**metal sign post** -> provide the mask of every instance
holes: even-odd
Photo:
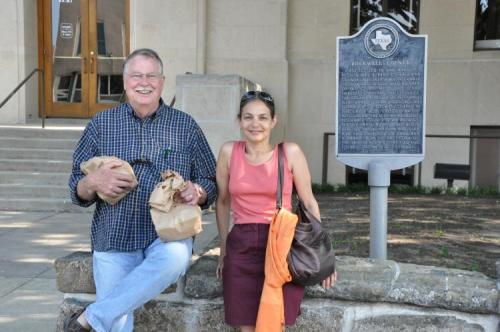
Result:
[[[370,187],[370,258],[387,259],[387,201],[391,170],[401,169],[418,163],[424,159],[425,139],[425,93],[427,57],[427,36],[409,34],[394,20],[387,18],[378,18],[370,21],[354,36],[337,38],[336,157],[342,163],[360,169],[368,170],[368,183]]]
[[[390,169],[387,164],[380,162],[373,162],[369,164],[368,173],[368,183],[370,187],[370,258],[385,259],[387,258],[387,215],[388,207],[387,209],[388,188],[390,184]]]

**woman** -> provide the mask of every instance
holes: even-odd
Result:
[[[217,271],[218,277],[223,279],[225,318],[227,324],[240,327],[241,331],[254,331],[264,279],[265,254],[269,225],[276,211],[276,191],[278,171],[278,147],[270,144],[270,135],[277,122],[273,99],[267,92],[251,91],[244,94],[241,99],[238,119],[245,141],[227,142],[221,147],[217,164],[217,174],[218,196],[216,204],[216,212],[221,251]],[[284,159],[285,165],[283,193],[283,205],[286,209],[291,210],[291,198],[293,185],[306,208],[316,217],[320,217],[319,208],[312,192],[310,174],[305,156],[297,144],[286,142],[284,146]],[[303,287],[288,282],[283,287],[285,310],[285,325],[293,325],[300,312],[300,305],[304,291]],[[337,275],[333,274],[322,282],[323,287],[328,288],[334,284]],[[232,210],[234,225],[229,233],[230,210]]]

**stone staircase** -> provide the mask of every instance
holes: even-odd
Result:
[[[68,186],[69,175],[71,170],[73,150],[82,132],[81,126],[73,129],[64,129],[52,128],[44,129],[32,127],[0,127],[0,210],[72,212],[88,212],[88,211],[73,205],[70,200]]]

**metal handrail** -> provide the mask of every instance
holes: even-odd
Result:
[[[322,177],[321,184],[324,185],[327,183],[328,171],[329,146],[329,136],[335,136],[335,132],[324,132],[323,135],[323,144]],[[428,138],[450,138],[473,139],[500,139],[500,136],[488,135],[489,136],[473,135],[453,135],[431,134],[426,134],[425,137]],[[422,185],[421,184],[421,163],[420,161],[418,171],[418,186]]]
[[[169,105],[171,107],[173,107],[176,101],[176,95],[174,95]]]
[[[176,96],[175,93],[169,105],[171,107],[173,107],[176,101]],[[184,73],[186,74],[184,75],[190,75],[194,73],[188,71]]]
[[[36,72],[39,72],[41,76],[42,86],[41,93],[42,93],[41,97],[42,119],[42,128],[46,127],[45,126],[45,108],[44,91],[45,93],[44,84],[44,70],[40,68],[35,68],[25,79],[18,84],[15,88],[0,104],[0,110],[10,99]]]

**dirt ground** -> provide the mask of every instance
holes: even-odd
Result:
[[[388,207],[388,259],[416,264],[442,266],[482,272],[492,278],[496,278],[495,260],[500,260],[500,198],[474,198],[451,195],[410,195],[390,193]],[[316,197],[320,206],[323,223],[333,239],[334,246],[338,255],[348,255],[362,257],[369,257],[369,194],[332,194],[318,193]]]

